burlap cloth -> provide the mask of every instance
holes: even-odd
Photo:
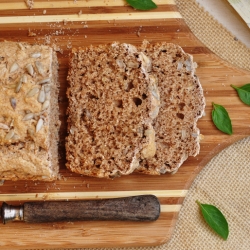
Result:
[[[161,250],[165,249],[178,250],[215,250],[213,249],[245,250],[250,249],[250,136],[232,145],[225,149],[216,156],[207,164],[194,181],[185,199],[182,207],[180,211],[179,216],[174,232],[170,241],[163,245],[155,247],[121,248],[124,250]],[[244,45],[235,39],[233,35],[213,18],[213,17],[197,4],[195,0],[176,0],[177,5],[181,14],[189,27],[199,40],[220,57],[237,66],[244,69],[250,70],[250,50]],[[216,205],[224,214],[228,221],[230,230],[229,236],[227,242],[219,237],[206,225],[201,217],[196,200],[198,200],[203,203],[208,203]]]

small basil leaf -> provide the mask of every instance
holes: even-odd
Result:
[[[239,87],[232,85],[230,86],[233,87],[238,93],[239,97],[242,101],[244,103],[248,105],[250,105],[250,83],[247,84],[243,86]]]
[[[229,230],[228,223],[226,219],[219,209],[212,205],[208,204],[203,204],[198,201],[196,201],[198,204],[201,210],[203,216],[208,225],[218,234],[225,240],[227,239],[229,234]]]
[[[151,0],[126,0],[128,4],[132,6],[134,8],[140,10],[149,10],[157,8],[157,5]]]
[[[233,133],[232,128],[231,120],[226,109],[222,106],[218,104],[213,103],[212,119],[215,125],[219,130],[223,132],[231,135]]]

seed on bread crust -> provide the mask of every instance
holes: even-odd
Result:
[[[9,126],[5,125],[7,124],[1,123],[0,124],[0,129],[9,130],[10,129]]]
[[[30,75],[33,76],[34,74],[34,70],[32,65],[30,64],[29,63],[26,67],[27,70]]]
[[[44,75],[44,68],[43,64],[39,61],[36,61],[35,64],[37,70],[40,75]]]
[[[42,80],[37,83],[38,84],[42,84],[49,83],[50,82],[50,78],[46,78]]]
[[[23,119],[23,121],[27,121],[33,119],[34,118],[34,114],[33,113],[29,113],[25,115]]]
[[[44,122],[45,121],[41,118],[40,118],[37,123],[36,128],[36,133],[40,131],[43,126]]]
[[[22,85],[22,81],[21,78],[16,86],[15,92],[18,93],[19,93],[20,90]]]
[[[49,100],[45,100],[45,101],[42,106],[42,111],[48,108],[50,104],[50,101]]]
[[[5,139],[6,140],[10,140],[14,135],[14,129],[12,129],[6,134]]]
[[[9,72],[12,73],[16,71],[19,67],[19,65],[15,62],[11,65],[10,70]]]
[[[32,97],[38,93],[39,92],[39,88],[36,87],[32,89],[26,94],[26,97]]]
[[[13,97],[11,97],[10,100],[11,105],[14,110],[16,109],[16,107],[17,103],[15,98]]]
[[[27,83],[28,81],[27,75],[25,74],[24,74],[21,79],[22,81],[22,83]]]
[[[37,58],[41,57],[41,53],[39,52],[34,52],[36,53],[32,53],[30,56],[33,58]]]
[[[43,103],[45,102],[45,97],[46,99],[44,88],[44,87],[43,85],[39,93],[38,98],[38,102]]]

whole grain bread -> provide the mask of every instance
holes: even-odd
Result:
[[[152,122],[158,114],[159,108],[159,95],[154,78],[147,72],[151,71],[151,60],[143,53],[137,51],[136,47],[128,44],[113,43],[112,45],[100,45],[96,47],[91,46],[86,48],[73,49],[71,57],[68,78],[70,85],[68,89],[67,94],[69,100],[68,115],[68,130],[69,134],[66,141],[66,146],[67,166],[71,171],[90,176],[111,178],[117,176],[131,174],[139,165],[139,160],[142,154],[144,158],[152,157],[155,153],[155,133],[152,126]]]
[[[57,146],[59,125],[58,90],[57,74],[58,66],[56,55],[50,47],[41,45],[31,45],[24,43],[7,42],[0,42],[0,148],[0,179],[9,180],[36,180],[51,181],[56,179],[59,171]]]
[[[189,156],[196,156],[200,150],[200,132],[197,126],[197,121],[203,115],[205,107],[205,101],[202,88],[198,78],[195,74],[196,63],[193,62],[192,56],[184,52],[181,47],[170,43],[161,43],[151,44],[145,40],[140,49],[140,50],[152,59],[152,69],[151,74],[153,74],[157,80],[157,84],[161,97],[161,104],[159,114],[153,122],[153,126],[156,133],[155,137],[157,150],[155,156],[149,159],[142,159],[140,162],[140,167],[136,170],[142,173],[156,175],[168,172],[175,172]]]
[[[67,167],[74,172],[90,176],[111,178],[116,176],[129,174],[135,171],[153,175],[176,171],[188,156],[195,156],[199,151],[199,130],[196,124],[204,111],[205,103],[202,88],[195,74],[195,65],[190,55],[186,53],[177,45],[165,43],[151,44],[146,41],[139,48],[132,45],[115,43],[108,45],[92,46],[85,48],[73,49],[71,57],[68,78],[70,85],[67,92],[69,101],[68,116],[68,136],[66,142]]]

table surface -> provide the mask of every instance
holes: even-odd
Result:
[[[215,55],[194,36],[185,23],[172,0],[162,1],[156,1],[159,6],[156,10],[149,12],[136,11],[125,5],[123,1],[103,1],[99,0],[87,1],[46,1],[41,0],[35,2],[35,8],[29,11],[23,2],[12,2],[8,6],[4,3],[0,3],[0,40],[23,41],[31,43],[46,43],[58,49],[60,92],[59,102],[62,125],[60,133],[61,137],[60,149],[61,159],[60,163],[62,179],[52,183],[24,181],[12,182],[6,181],[0,191],[0,199],[13,204],[17,204],[31,200],[65,200],[92,199],[127,196],[141,194],[155,194],[161,202],[161,216],[157,221],[148,223],[122,222],[87,222],[35,224],[15,223],[0,226],[3,236],[0,245],[4,249],[15,248],[25,249],[38,247],[49,248],[109,247],[142,246],[158,245],[168,241],[171,235],[182,203],[193,180],[209,160],[222,149],[228,145],[250,134],[250,117],[245,117],[248,107],[242,104],[230,84],[240,85],[247,82],[250,77],[250,73],[232,66]],[[67,84],[66,79],[68,68],[68,56],[72,47],[112,42],[116,40],[136,44],[140,44],[144,38],[152,42],[165,41],[179,44],[187,52],[193,55],[195,60],[198,64],[197,74],[202,84],[207,103],[206,114],[197,124],[204,136],[199,156],[189,158],[175,175],[151,176],[136,174],[119,178],[112,181],[81,176],[70,172],[65,167],[65,157],[64,140],[66,133],[66,119],[65,112],[67,105],[66,93]],[[224,134],[216,129],[211,120],[212,102],[219,103],[227,107],[233,122],[234,130],[234,135],[230,136]],[[19,236],[13,239],[13,235]]]

